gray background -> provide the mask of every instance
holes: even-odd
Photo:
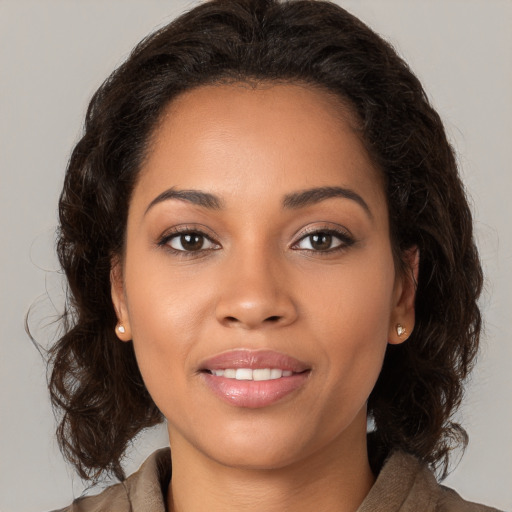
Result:
[[[62,302],[62,285],[53,251],[57,199],[65,166],[73,143],[77,141],[88,99],[107,74],[126,57],[133,45],[150,31],[173,18],[192,2],[153,0],[0,0],[0,187],[1,235],[0,328],[1,338],[0,377],[0,512],[42,511],[67,504],[84,489],[82,483],[63,462],[53,437],[54,422],[45,386],[45,366],[24,331],[24,314],[35,303],[32,323],[35,336],[44,346],[55,331],[52,321]],[[464,458],[447,482],[467,498],[512,510],[512,379],[509,372],[512,353],[510,315],[512,303],[512,230],[511,171],[512,157],[512,2],[508,0],[339,0],[342,4],[391,41],[415,70],[446,123],[449,135],[458,152],[463,175],[473,202],[479,245],[487,276],[486,289],[481,302],[486,324],[481,356],[460,415],[472,439]],[[126,466],[131,473],[153,448],[167,444],[164,428],[143,435],[136,448],[130,451]]]

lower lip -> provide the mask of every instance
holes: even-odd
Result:
[[[209,388],[220,398],[226,402],[234,406],[254,409],[269,406],[302,387],[308,378],[309,372],[303,372],[274,380],[260,381],[239,380],[220,377],[207,373],[202,373],[204,380]]]

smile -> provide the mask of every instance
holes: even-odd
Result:
[[[208,359],[201,364],[199,373],[205,385],[213,395],[232,406],[253,409],[262,408],[272,405],[295,392],[299,392],[308,382],[311,372],[311,367],[298,359],[282,353],[271,351],[246,350],[242,349],[222,353]]]
[[[290,377],[294,373],[290,370],[286,370],[275,368],[254,369],[248,368],[229,368],[225,369],[209,370],[213,375],[230,379],[250,381],[263,381],[279,379],[283,377]]]

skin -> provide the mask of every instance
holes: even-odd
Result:
[[[112,270],[112,298],[125,332],[117,335],[124,341],[132,340],[145,385],[167,420],[173,463],[173,478],[168,494],[169,509],[177,512],[247,510],[322,510],[355,511],[375,480],[368,463],[366,444],[366,402],[380,372],[387,343],[402,343],[414,326],[414,287],[412,278],[397,273],[391,249],[386,198],[381,177],[364,148],[350,113],[336,98],[311,87],[287,84],[252,87],[234,84],[201,87],[183,94],[170,105],[155,132],[130,203],[125,254]],[[236,407],[221,400],[208,389],[199,370],[202,361],[219,353],[238,348],[275,350],[299,359],[311,369],[303,386],[270,406],[254,409]],[[298,208],[283,208],[284,196],[317,187],[342,187],[356,193],[364,202],[345,197],[332,197]],[[154,202],[164,191],[171,190],[197,190],[216,195],[223,208],[213,209],[175,198]],[[204,231],[207,235],[200,250],[176,252],[183,238],[168,236],[177,227]],[[332,237],[328,250],[319,250],[307,233],[329,230],[340,230],[342,238]],[[396,324],[405,325],[407,333],[398,337]],[[411,266],[418,264],[414,253]]]

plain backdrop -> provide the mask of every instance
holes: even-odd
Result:
[[[195,3],[182,1],[143,0],[0,0],[0,210],[1,214],[0,289],[1,376],[0,391],[0,512],[27,512],[49,510],[66,505],[83,491],[83,484],[62,459],[53,436],[55,425],[45,386],[45,365],[24,330],[24,316],[30,306],[35,306],[31,324],[38,342],[47,347],[55,330],[52,324],[63,302],[62,284],[53,250],[57,200],[68,156],[80,133],[87,102],[102,80],[124,59],[137,41]],[[512,147],[512,2],[508,0],[343,0],[338,1],[393,43],[418,75],[445,122],[451,140],[456,150],[473,206],[478,240],[487,280],[481,303],[486,327],[479,362],[460,413],[471,439],[464,458],[446,482],[466,498],[512,511],[512,381],[511,374],[512,248]],[[168,443],[164,428],[145,433],[128,453],[127,470],[132,472],[153,449]]]

